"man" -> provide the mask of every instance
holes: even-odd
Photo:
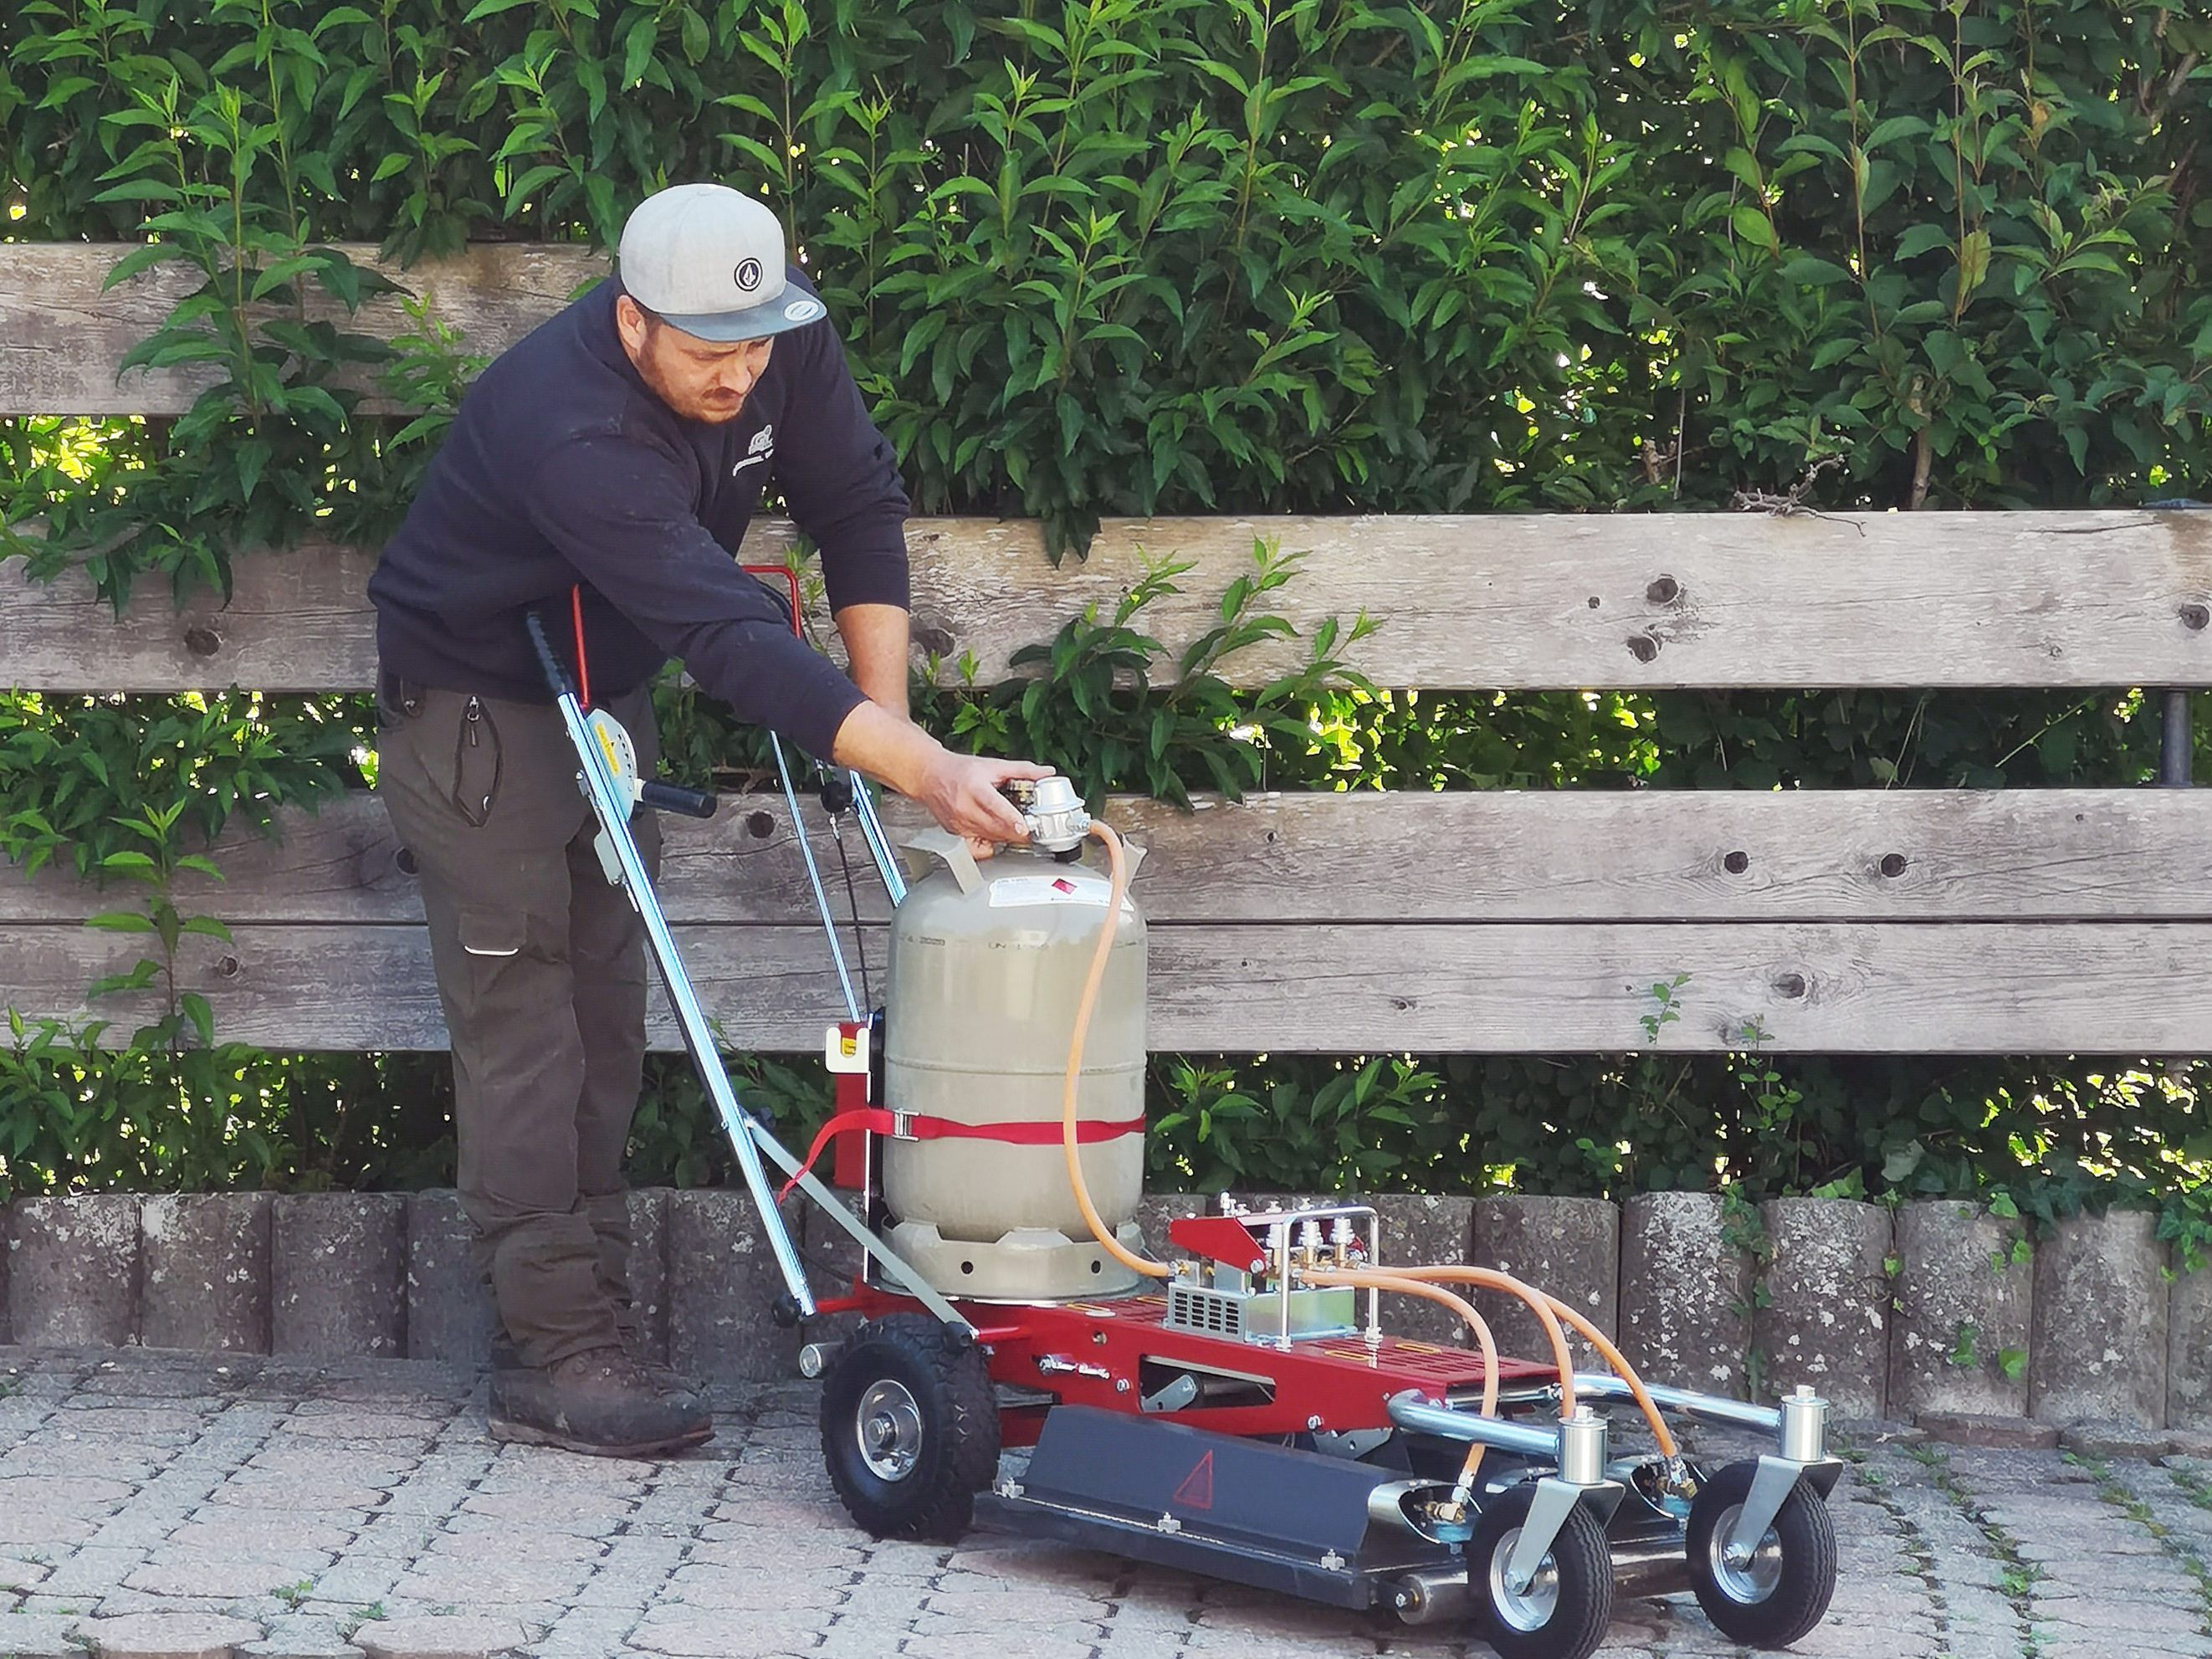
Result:
[[[943,827],[981,842],[1021,839],[1020,821],[997,788],[1044,768],[953,755],[908,720],[908,586],[902,525],[908,509],[890,447],[870,422],[818,294],[786,264],[783,227],[763,204],[725,186],[698,183],[661,191],[635,210],[621,237],[619,277],[572,305],[495,361],[471,390],[410,512],[371,578],[380,652],[379,790],[417,867],[453,1056],[459,1188],[517,1364],[494,1370],[491,1430],[497,1437],[632,1456],[698,1443],[712,1428],[696,1393],[642,1366],[626,1274],[629,1240],[622,1166],[643,1060],[646,983],[641,927],[626,896],[606,884],[591,846],[597,828],[574,781],[577,764],[524,627],[536,608],[564,658],[581,650],[592,698],[630,730],[647,775],[659,755],[647,683],[670,656],[739,715],[918,799]],[[769,483],[817,544],[852,678],[793,638],[780,601],[732,558]],[[659,830],[647,812],[633,824],[649,868],[658,869]]]

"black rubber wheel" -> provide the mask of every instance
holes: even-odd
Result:
[[[1505,1659],[1584,1659],[1601,1644],[1610,1621],[1613,1585],[1611,1556],[1601,1528],[1587,1508],[1579,1506],[1571,1514],[1529,1588],[1517,1595],[1504,1587],[1504,1571],[1535,1495],[1533,1483],[1511,1487],[1483,1505],[1465,1550],[1478,1632]]]
[[[1740,1644],[1769,1649],[1788,1646],[1817,1627],[1827,1609],[1836,1584],[1838,1566],[1833,1525],[1826,1504],[1801,1478],[1793,1486],[1751,1560],[1733,1564],[1726,1558],[1725,1541],[1751,1490],[1759,1467],[1755,1460],[1730,1464],[1702,1485],[1692,1504],[1686,1528],[1686,1554],[1692,1589],[1703,1610],[1722,1632]]]
[[[925,1314],[893,1314],[864,1325],[833,1362],[823,1380],[820,1423],[823,1457],[834,1489],[855,1522],[876,1537],[955,1541],[971,1522],[974,1497],[995,1474],[1000,1450],[998,1407],[984,1357],[968,1337]]]

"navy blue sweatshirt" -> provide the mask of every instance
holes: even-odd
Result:
[[[909,603],[902,525],[908,508],[890,446],[872,424],[828,319],[782,334],[737,419],[716,425],[680,418],[650,391],[621,346],[613,314],[619,283],[606,282],[501,355],[471,386],[401,529],[386,547],[369,585],[383,668],[425,685],[519,701],[551,701],[522,619],[538,606],[563,659],[573,653],[569,589],[582,584],[587,662],[595,701],[635,688],[673,656],[743,720],[768,726],[819,757],[863,695],[833,664],[793,635],[781,601],[732,557],[771,480],[820,550],[831,605]]]

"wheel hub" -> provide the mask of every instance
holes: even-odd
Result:
[[[1547,1552],[1527,1584],[1517,1590],[1510,1586],[1506,1567],[1520,1539],[1522,1529],[1516,1528],[1505,1533],[1492,1553],[1488,1571],[1491,1603],[1502,1620],[1516,1631],[1534,1632],[1548,1626],[1557,1609],[1560,1587],[1555,1555]]]
[[[861,1459],[872,1474],[886,1482],[901,1481],[911,1474],[920,1457],[922,1442],[922,1415],[914,1395],[900,1381],[884,1378],[872,1384],[861,1396],[855,1415],[856,1438]]]
[[[1746,1552],[1728,1544],[1742,1511],[1741,1504],[1730,1506],[1717,1518],[1707,1547],[1708,1566],[1714,1583],[1733,1601],[1747,1607],[1765,1601],[1773,1594],[1781,1580],[1782,1550],[1778,1531],[1770,1527],[1753,1550]]]

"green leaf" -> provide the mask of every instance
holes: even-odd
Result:
[[[1735,208],[1731,214],[1731,222],[1738,234],[1771,254],[1778,252],[1778,246],[1773,225],[1766,215],[1757,208],[1745,205]]]
[[[1869,154],[1900,139],[1927,135],[1933,130],[1929,121],[1916,116],[1899,115],[1888,118],[1878,123],[1864,141],[1863,149]]]
[[[1847,267],[1810,255],[1799,255],[1787,262],[1783,267],[1781,274],[1786,281],[1803,286],[1821,286],[1856,281],[1854,275]]]
[[[1899,262],[1917,257],[1936,248],[1951,246],[1949,228],[1939,223],[1922,222],[1910,227],[1899,239],[1894,256]]]
[[[462,21],[465,25],[532,3],[534,0],[480,0],[464,15]]]
[[[125,181],[94,194],[89,199],[95,204],[122,201],[152,201],[172,202],[181,199],[181,192],[176,185],[158,179],[140,178]]]
[[[149,916],[136,912],[107,912],[88,917],[85,926],[97,929],[123,933],[149,933],[155,932],[155,924]]]

